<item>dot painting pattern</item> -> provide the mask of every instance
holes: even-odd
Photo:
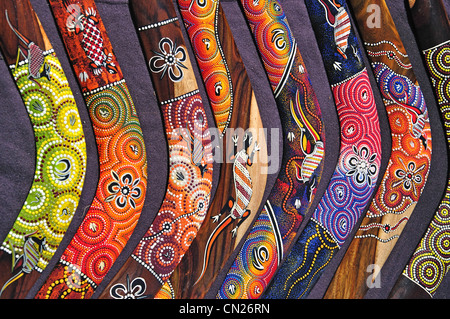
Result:
[[[403,271],[403,275],[415,282],[432,296],[433,296],[448,271],[450,264],[450,186],[448,182],[447,184],[444,195],[430,224],[426,232],[412,256],[408,264]],[[431,49],[423,51],[425,62],[434,89],[447,139],[447,144],[450,145],[450,42],[446,42]]]
[[[281,121],[284,139],[283,154],[280,172],[267,200],[261,212],[258,216],[216,295],[217,299],[256,299],[260,297],[274,275],[296,235],[305,215],[309,210],[321,177],[325,152],[325,142],[324,125],[321,118],[321,111],[302,58],[280,3],[276,1],[267,1],[255,2],[242,0],[242,6],[257,46],[275,97]]]
[[[16,66],[9,66],[20,92],[33,127],[36,144],[36,166],[34,179],[25,202],[14,224],[2,244],[1,249],[13,255],[13,259],[21,257],[25,254],[25,242],[28,237],[33,236],[43,240],[42,248],[35,266],[37,271],[42,271],[46,267],[59,245],[76,211],[84,182],[86,166],[86,152],[85,139],[82,125],[72,93],[59,61],[51,49],[45,53],[44,63],[50,67],[49,79],[43,78],[32,80],[29,77],[28,60]]]
[[[75,293],[80,297],[88,297],[102,280],[121,252],[136,226],[145,198],[147,162],[144,149],[144,143],[138,120],[126,84],[123,82],[88,96],[86,100],[93,124],[94,132],[99,148],[100,173],[98,186],[94,199],[79,228],[64,252],[59,262],[38,294],[47,298],[64,297],[71,291],[71,298]],[[76,290],[70,288],[75,277],[79,283]],[[53,285],[65,287],[54,289]]]
[[[378,240],[381,244],[396,240],[400,234],[409,217],[405,212],[418,201],[426,182],[430,167],[432,149],[431,132],[426,105],[420,87],[411,82],[407,77],[397,74],[382,62],[372,62],[373,70],[384,100],[391,130],[392,142],[392,153],[385,173],[379,188],[359,229],[356,238],[372,238]],[[397,221],[393,223],[378,224],[370,219],[393,213],[399,216]],[[376,230],[382,230],[377,235]]]
[[[49,299],[66,298],[74,299],[89,298],[93,294],[124,248],[137,225],[144,203],[147,184],[147,159],[143,136],[136,110],[106,33],[105,28],[92,0],[79,1],[49,2],[51,7],[76,74],[88,109],[97,145],[99,165],[99,179],[94,198],[79,227],[54,268],[34,298],[38,299],[45,298]]]
[[[374,189],[379,170],[380,163],[381,145],[378,120],[375,104],[367,72],[365,70],[353,78],[332,88],[341,125],[341,154],[336,172],[332,177],[326,192],[312,216],[329,231],[337,244],[341,246],[349,235],[365,207]],[[352,135],[348,132],[353,132],[355,122],[360,123],[360,131],[364,130],[367,134],[362,134],[357,144],[352,143]],[[353,165],[355,161],[363,163],[367,169],[355,170]],[[375,164],[374,171],[370,171],[371,164]],[[363,174],[363,178],[357,177],[357,172]]]
[[[212,185],[212,162],[210,136],[206,119],[206,115],[200,95],[198,93],[161,106],[169,148],[169,172],[168,187],[162,205],[152,224],[133,252],[132,257],[155,276],[158,281],[162,284],[166,282],[190,246],[202,224],[208,210]],[[196,158],[196,148],[200,155]]]
[[[361,58],[360,45],[349,20],[345,1],[319,1],[307,0],[305,2],[331,87],[338,116],[341,134],[339,156],[337,165],[324,194],[304,229],[262,297],[266,299],[295,298],[306,298],[337,251],[349,237],[354,227],[365,210],[374,191],[380,169],[381,157],[381,136],[377,109],[367,70]],[[354,139],[359,133],[361,138]],[[302,260],[299,256],[305,256]]]
[[[360,128],[365,130],[363,137],[356,145],[352,144],[345,133],[341,134],[341,150],[338,164],[326,190],[311,218],[308,222],[298,240],[294,245],[269,286],[262,296],[263,299],[305,298],[335,254],[348,237],[368,203],[375,188],[375,184],[378,176],[381,158],[381,140],[375,103],[367,72],[365,69],[358,74],[342,83],[332,86],[342,132],[352,127],[354,118],[362,122]],[[356,160],[365,164],[366,169],[361,171],[364,175],[358,177],[357,172],[352,164]],[[373,164],[375,170],[371,172],[369,168]]]
[[[229,125],[234,105],[233,87],[227,63],[224,57],[223,49],[219,39],[217,18],[218,20],[219,5],[219,1],[207,1],[203,2],[197,1],[178,1],[181,14],[192,44],[195,48],[195,52],[205,85],[217,127],[223,137]]]

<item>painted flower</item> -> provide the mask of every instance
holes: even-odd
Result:
[[[131,207],[135,209],[136,205],[135,200],[139,198],[142,193],[141,189],[138,185],[140,181],[140,178],[138,178],[133,181],[133,176],[129,173],[123,174],[121,178],[116,172],[112,170],[110,175],[113,177],[114,181],[109,184],[107,188],[111,195],[105,199],[106,202],[110,202],[114,200],[117,207],[122,208],[126,207],[127,203],[129,203]]]
[[[345,174],[348,176],[353,176],[358,184],[362,184],[365,182],[370,186],[372,186],[372,177],[376,175],[378,168],[374,162],[377,157],[377,153],[371,154],[369,150],[365,145],[358,150],[355,145],[352,147],[354,154],[348,159],[349,171]]]
[[[395,171],[395,175],[399,180],[391,185],[396,188],[399,185],[403,184],[403,188],[407,191],[413,190],[414,195],[418,195],[416,186],[421,184],[423,182],[423,178],[420,173],[424,169],[426,165],[422,164],[421,166],[417,167],[415,162],[411,161],[406,165],[400,157],[399,160],[404,168],[400,168]]]
[[[140,277],[135,278],[131,283],[129,277],[127,273],[126,286],[120,283],[113,285],[110,289],[110,295],[115,299],[139,299],[147,297],[143,294],[146,289],[146,283],[144,279]]]
[[[167,72],[170,79],[174,82],[180,81],[183,77],[183,72],[182,68],[187,69],[187,67],[181,63],[186,61],[187,55],[185,49],[181,46],[177,46],[168,38],[162,38],[159,43],[160,52],[152,51],[156,54],[149,60],[149,66],[152,72],[157,73],[162,72],[161,77],[162,79]]]

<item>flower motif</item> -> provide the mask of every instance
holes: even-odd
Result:
[[[181,46],[177,46],[168,38],[162,38],[159,43],[160,52],[152,51],[156,54],[149,61],[149,66],[152,72],[157,73],[162,72],[161,80],[167,72],[170,79],[174,82],[180,81],[183,77],[183,72],[182,68],[187,69],[187,67],[181,63],[186,61],[187,55],[185,49]]]
[[[372,186],[372,177],[376,175],[378,168],[374,162],[378,154],[375,153],[371,155],[369,149],[364,145],[359,151],[354,145],[352,147],[354,154],[348,159],[348,164],[350,168],[346,175],[349,176],[353,176],[358,184],[361,184],[365,182],[370,186]]]
[[[146,289],[146,283],[144,279],[140,277],[135,278],[130,284],[129,274],[127,274],[126,282],[126,286],[120,283],[113,285],[110,289],[110,295],[115,299],[139,299],[147,297],[143,294]]]
[[[138,199],[141,195],[142,192],[140,187],[138,185],[140,181],[140,177],[133,181],[133,176],[129,173],[125,173],[120,179],[118,174],[115,171],[111,170],[111,176],[113,177],[114,181],[110,183],[107,187],[108,191],[113,194],[104,199],[107,203],[115,200],[116,205],[120,208],[125,208],[128,202],[135,210],[136,206],[135,199]]]
[[[413,194],[417,196],[417,190],[416,185],[422,183],[423,179],[420,173],[425,167],[425,163],[417,168],[416,167],[416,162],[410,161],[407,166],[400,157],[399,160],[403,166],[403,170],[401,167],[395,171],[395,176],[400,180],[392,184],[393,187],[397,187],[398,185],[403,184],[403,188],[407,191],[413,190]]]

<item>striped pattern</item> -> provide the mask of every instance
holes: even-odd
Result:
[[[300,94],[297,89],[295,101],[290,101],[290,112],[295,122],[298,126],[300,128],[302,137],[300,145],[305,156],[302,166],[300,169],[300,177],[297,171],[297,178],[305,182],[309,181],[311,177],[321,162],[324,156],[324,145],[319,134],[308,120],[301,107]],[[311,134],[311,136],[314,141],[314,147],[310,140],[305,136]],[[305,86],[304,89],[306,91]]]
[[[302,109],[302,104],[300,98],[300,93],[297,89],[296,96],[293,103],[291,99],[290,106],[290,111],[292,116],[296,123],[302,131],[303,137],[305,130],[310,134],[311,134],[315,142],[319,141],[321,138],[319,134],[314,127],[310,122],[306,116]],[[308,141],[302,138],[302,149],[305,154],[311,152],[306,145]],[[303,90],[308,91],[303,83],[302,82]],[[307,105],[306,101],[304,104]]]
[[[249,173],[246,167],[248,156],[244,150],[240,150],[236,155],[233,169],[234,173],[235,186],[236,194],[236,200],[232,208],[229,214],[235,218],[241,218],[246,210],[249,204],[252,194],[252,181]]]
[[[39,244],[34,241],[31,239],[32,240],[27,240],[24,245],[24,264],[22,268],[24,272],[31,272],[38,263],[41,253],[39,249]]]
[[[334,34],[335,42],[337,46],[340,53],[346,58],[345,52],[348,47],[348,38],[350,34],[351,29],[350,20],[348,14],[344,8],[345,7],[341,7],[336,15],[336,19],[334,27]]]
[[[316,144],[314,151],[306,156],[303,162],[301,170],[301,176],[303,181],[308,181],[311,177],[319,165],[322,160],[324,156],[325,150],[323,142],[319,141]]]
[[[196,138],[194,138],[193,141],[193,148],[192,159],[194,164],[196,165],[200,165],[202,164],[202,160],[204,156],[204,152],[203,143],[202,141]]]
[[[427,122],[425,116],[421,115],[420,115],[415,122],[412,127],[413,136],[417,138],[421,136],[425,126],[426,122]]]
[[[286,251],[290,248],[306,213],[309,209],[314,196],[313,183],[302,182],[301,167],[306,155],[314,152],[317,141],[324,141],[324,134],[320,108],[303,61],[280,1],[274,0],[255,1],[249,0],[240,0],[248,23],[251,27],[252,34],[259,51],[264,67],[272,86],[282,124],[283,134],[287,139],[283,146],[283,152],[279,173],[263,209],[256,219],[246,237],[216,296],[219,299],[233,298],[248,299],[259,298],[278,269]],[[269,38],[270,30],[275,30],[285,38],[286,49],[281,52]],[[314,177],[308,174],[308,178],[320,182],[323,165],[318,165]]]

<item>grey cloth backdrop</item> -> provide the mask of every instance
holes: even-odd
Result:
[[[127,0],[97,0],[97,4],[133,99],[141,122],[148,154],[148,189],[144,208],[139,223],[128,244],[93,297],[97,297],[115,273],[129,256],[139,240],[150,226],[163,198],[166,187],[168,161],[162,121],[146,65],[130,15]],[[445,139],[434,96],[420,54],[407,18],[403,1],[387,0],[401,37],[407,50],[427,102],[432,130],[433,148],[431,171],[425,189],[413,214],[381,272],[381,288],[370,289],[365,298],[386,298],[428,225],[440,200],[446,182],[448,166]],[[24,106],[3,59],[0,66],[0,240],[3,240],[21,208],[33,179],[35,163],[35,152],[32,128]],[[339,125],[329,85],[303,0],[282,0],[282,4],[307,67],[323,113],[326,132],[326,163],[323,177],[313,204],[315,208],[334,170],[339,150]],[[80,204],[67,233],[53,259],[28,296],[32,298],[38,290],[76,231],[89,207],[97,185],[98,169],[96,146],[87,110],[58,32],[48,3],[44,0],[30,0],[34,7],[64,69],[72,88],[84,126],[88,156],[87,174]],[[282,154],[282,140],[271,142],[270,133],[271,129],[281,129],[275,102],[251,35],[237,0],[222,0],[222,5],[246,68],[259,105],[264,126],[268,129],[268,154]],[[383,167],[386,167],[390,151],[390,133],[385,110],[376,87],[372,72],[369,72],[375,92],[382,130],[383,146]],[[348,241],[337,254],[311,293],[309,298],[321,299],[350,241]],[[450,298],[450,276],[446,276],[434,298]],[[204,102],[209,105],[187,37],[185,38],[195,70]],[[205,298],[213,298],[227,271],[226,266]],[[276,178],[276,173],[268,176],[265,194],[266,199]],[[216,163],[214,179],[217,183],[219,168]],[[208,106],[210,126],[215,124]],[[445,0],[447,8],[450,13],[450,0]],[[228,262],[229,267],[237,251]],[[312,211],[302,224],[303,228]]]

